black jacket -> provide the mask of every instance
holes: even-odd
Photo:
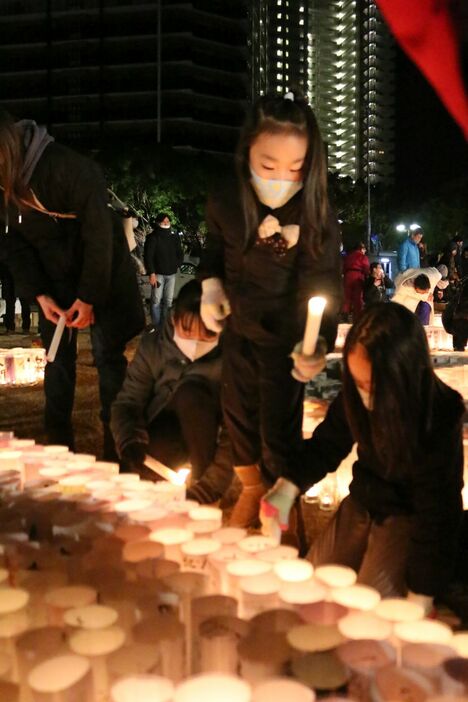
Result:
[[[0,235],[0,246],[6,247],[8,262],[16,282],[18,295],[33,300],[40,294],[50,295],[62,308],[68,308],[76,298],[94,305],[96,318],[111,335],[128,340],[144,327],[144,316],[136,280],[123,230],[121,219],[107,205],[107,189],[100,169],[94,162],[63,146],[53,142],[46,147],[33,172],[30,185],[39,201],[50,213],[75,214],[76,218],[64,219],[31,209],[23,210],[20,222],[16,208],[9,207],[9,233]],[[5,223],[5,211],[0,207],[0,215]]]
[[[463,400],[459,394],[440,382],[433,408],[430,437],[420,448],[420,457],[410,475],[394,477],[386,473],[385,463],[373,447],[367,449],[358,444],[358,460],[354,463],[350,494],[377,521],[381,521],[388,516],[402,514],[415,516],[407,574],[408,587],[413,591],[430,595],[439,593],[451,575],[453,570],[458,534],[463,512],[461,493],[463,485],[463,460],[462,419],[464,411]],[[302,469],[297,468],[285,476],[304,491],[322,479],[329,472],[335,471],[341,462],[350,452],[354,442],[345,412],[343,397],[341,392],[330,407],[324,420],[316,429],[311,439],[305,442]]]
[[[342,293],[340,243],[340,235],[336,219],[330,213],[329,230],[321,254],[315,260],[306,246],[302,230],[297,244],[280,257],[268,246],[254,246],[256,233],[247,233],[237,184],[234,180],[219,194],[212,196],[207,203],[206,217],[208,228],[207,244],[199,268],[201,278],[217,277],[222,279],[231,305],[231,322],[236,332],[261,344],[282,344],[291,347],[303,336],[308,298],[312,295],[322,295],[328,299],[320,332],[326,337],[329,349],[333,349],[337,328],[337,315],[341,305]],[[273,210],[257,201],[260,222],[270,213],[283,225],[300,223],[302,190],[281,208]]]
[[[172,275],[176,273],[183,260],[183,252],[179,234],[173,230],[156,227],[147,237],[145,243],[144,258],[146,271],[148,275],[154,274],[168,275]]]
[[[221,349],[219,345],[205,356],[193,362],[188,359],[173,341],[174,330],[172,319],[166,321],[161,335],[151,332],[143,334],[138,348],[133,360],[129,366],[123,385],[112,407],[111,426],[117,449],[121,453],[124,447],[135,440],[148,444],[149,438],[147,428],[164,409],[180,386],[188,381],[204,383],[214,395],[219,396],[221,379]],[[200,482],[208,494],[222,494],[230,484],[232,477],[232,465],[231,446],[224,426],[220,426],[218,442],[213,462],[206,470]]]
[[[380,286],[375,285],[373,276],[369,275],[366,279],[364,283],[363,297],[366,305],[379,302],[388,302],[389,300],[387,293],[388,290],[394,287],[393,281],[385,274]]]

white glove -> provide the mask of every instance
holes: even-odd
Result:
[[[302,353],[302,341],[295,346],[291,356],[294,362],[294,367],[291,372],[294,378],[300,382],[306,383],[314,378],[326,365],[326,357],[327,345],[324,337],[319,337],[317,341],[316,347],[313,355],[309,356]]]
[[[413,602],[422,606],[424,610],[424,616],[428,616],[432,612],[434,608],[433,601],[433,597],[408,591],[407,598],[409,601]]]
[[[286,531],[289,523],[289,514],[294,502],[300,491],[298,487],[288,480],[283,478],[279,478],[271,490],[261,499],[260,514],[260,518],[262,525],[262,532],[264,535],[271,536],[279,542],[281,535],[281,531]]]
[[[219,278],[209,278],[202,281],[202,292],[200,308],[201,317],[208,330],[219,333],[223,330],[223,324],[220,323],[230,314],[230,305],[221,281]]]

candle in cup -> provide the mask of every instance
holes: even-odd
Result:
[[[171,702],[174,691],[174,685],[171,680],[157,675],[138,675],[125,678],[119,681],[112,686],[110,696],[112,702],[135,702],[136,699],[139,702]]]
[[[307,356],[310,356],[314,354],[319,333],[323,313],[326,303],[325,299],[317,296],[309,299],[308,304],[308,312],[302,347],[302,353]]]
[[[111,653],[116,651],[123,646],[125,639],[125,633],[123,629],[117,626],[111,626],[105,629],[101,629],[87,630],[83,629],[79,630],[70,637],[69,642],[70,649],[75,653],[90,658],[91,662],[95,702],[103,702],[108,699],[109,684],[109,680],[106,657]]]
[[[273,570],[276,576],[283,582],[299,582],[309,580],[313,574],[313,566],[309,561],[302,559],[293,559],[289,560],[285,560],[274,563]]]
[[[101,605],[91,605],[83,607],[79,607],[67,610],[64,615],[64,622],[69,626],[74,628],[91,629],[103,629],[115,624],[118,618],[118,614],[115,609]]]
[[[186,680],[178,685],[173,698],[174,702],[205,702],[222,698],[223,702],[249,702],[251,698],[251,689],[249,684],[237,677],[218,673],[207,673],[195,676],[188,680]]]
[[[259,683],[255,688],[253,693],[252,702],[284,702],[285,699],[289,702],[313,702],[316,698],[314,691],[307,686],[297,681],[286,678],[275,678]]]
[[[172,560],[180,563],[182,560],[181,545],[193,539],[193,533],[187,529],[177,528],[163,528],[156,530],[149,535],[150,540],[163,544],[165,557],[168,560]]]
[[[41,700],[41,702],[70,702],[75,699],[81,702],[92,702],[92,688],[89,661],[84,657],[73,655],[65,655],[49,659],[33,668],[28,677],[28,683],[33,695],[33,700]]]

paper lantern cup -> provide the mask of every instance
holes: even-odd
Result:
[[[114,536],[122,541],[126,544],[132,543],[138,541],[142,541],[146,539],[151,531],[148,527],[142,524],[124,523],[115,528]]]
[[[137,563],[147,559],[153,559],[162,558],[164,553],[164,548],[163,544],[150,540],[142,539],[144,540],[133,541],[126,543],[122,552],[122,558],[124,562],[131,563]]]
[[[344,686],[348,680],[349,675],[345,667],[333,652],[320,652],[316,653],[308,653],[301,657],[293,660],[291,666],[294,677],[304,684],[316,690],[325,691],[329,691],[338,690]]]
[[[70,648],[74,653],[88,657],[99,656],[103,656],[119,649],[125,643],[125,634],[124,630],[117,626],[111,626],[105,629],[87,630],[78,630],[70,636],[69,643]]]
[[[0,617],[4,615],[12,614],[25,608],[29,601],[30,597],[29,593],[23,589],[17,588],[4,587],[0,589]]]
[[[441,622],[427,619],[408,622],[399,622],[394,625],[394,632],[398,639],[405,643],[422,643],[451,644],[453,634],[449,626]]]
[[[313,578],[311,580],[294,583],[286,583],[281,586],[279,592],[280,601],[292,605],[299,605],[323,601],[327,595],[327,588],[322,584]]]
[[[297,559],[298,557],[298,548],[288,545],[278,545],[278,546],[260,551],[257,555],[258,559],[273,563],[286,560]]]
[[[220,543],[211,538],[196,538],[181,545],[182,559],[182,569],[185,570],[202,571],[206,569],[208,562],[208,557],[220,549],[221,547]]]
[[[267,573],[271,571],[271,564],[251,558],[249,559],[241,559],[228,562],[226,567],[226,571],[228,578],[228,595],[237,596],[238,592],[238,586],[241,579],[250,576],[256,576]]]
[[[375,608],[375,614],[384,619],[395,623],[400,622],[410,622],[419,620],[424,617],[424,609],[422,605],[418,603],[409,601],[405,598],[387,598],[380,601]]]
[[[247,533],[246,529],[234,527],[224,527],[212,533],[213,538],[221,544],[226,545],[239,543],[241,540],[245,538]]]
[[[166,678],[154,675],[143,675],[125,678],[113,685],[110,695],[112,702],[143,702],[171,702],[174,691],[174,686],[172,682]]]
[[[310,580],[313,574],[313,567],[311,563],[303,559],[292,559],[288,560],[283,560],[274,563],[273,570],[276,576],[283,582],[300,582]]]
[[[218,702],[221,694],[223,702],[249,702],[251,698],[251,688],[245,681],[233,676],[214,673],[209,673],[195,676],[190,679],[185,681],[178,685],[173,698],[174,702]]]
[[[129,513],[129,519],[139,524],[147,525],[152,529],[157,529],[161,525],[168,515],[169,513],[167,509],[158,505],[159,506],[155,506]]]
[[[367,676],[373,674],[377,670],[381,668],[394,663],[396,656],[395,651],[391,645],[385,641],[365,640],[358,640],[348,641],[342,644],[337,648],[336,653],[340,661],[348,668],[355,673]]]
[[[299,614],[292,610],[279,608],[262,612],[258,614],[250,620],[250,626],[251,630],[257,630],[264,632],[282,633],[286,634],[290,629],[303,623]]]
[[[327,651],[335,648],[345,640],[336,626],[329,626],[310,624],[305,624],[293,628],[287,634],[287,640],[291,647],[298,651],[307,653],[323,651]]]
[[[315,698],[315,693],[308,687],[296,681],[285,678],[275,678],[258,684],[254,690],[252,697],[252,702],[286,702],[314,702]]]
[[[433,685],[423,676],[413,671],[406,670],[392,666],[387,666],[377,671],[374,683],[375,698],[382,702],[393,702],[401,700],[412,700],[415,702],[426,702],[427,698],[435,692]]]
[[[30,673],[28,677],[28,684],[34,692],[51,695],[52,700],[54,694],[60,700],[59,693],[75,688],[79,689],[81,684],[90,673],[90,662],[84,657],[73,655],[66,655],[49,659],[35,667]],[[72,697],[69,699],[76,699]]]
[[[298,606],[297,611],[305,623],[318,625],[331,626],[336,625],[338,621],[348,614],[349,610],[345,607],[333,602],[322,601]]]
[[[20,690],[19,686],[14,683],[0,680],[0,699],[3,702],[19,702],[20,698]]]
[[[0,652],[0,680],[1,680],[7,677],[13,665],[11,657],[8,654]]]
[[[154,531],[150,534],[149,539],[156,542],[163,544],[164,548],[165,558],[170,560],[181,561],[181,552],[180,548],[182,544],[187,542],[193,539],[193,532],[182,528],[162,528]]]
[[[449,644],[454,648],[458,655],[464,658],[468,658],[468,632],[464,631],[454,633],[453,638]]]
[[[260,535],[252,535],[242,539],[239,543],[239,548],[247,554],[254,555],[278,545],[275,539],[271,537]]]
[[[347,615],[338,621],[338,629],[346,638],[354,640],[361,639],[371,639],[379,641],[389,638],[392,633],[392,625],[388,622],[379,618],[372,613],[364,612],[355,612]]]
[[[277,633],[270,631],[262,631],[257,628],[252,630],[250,634],[240,641],[238,645],[238,651],[240,663],[240,676],[255,685],[262,681],[273,677],[285,675],[294,653],[288,642],[284,633]]]
[[[216,616],[202,622],[198,628],[197,645],[197,651],[199,655],[199,664],[201,672],[219,672],[236,675],[239,667],[238,645],[241,640],[246,637],[249,631],[249,623],[234,616]]]
[[[332,601],[350,609],[365,611],[373,610],[377,606],[381,599],[380,593],[372,587],[364,585],[354,585],[347,587],[336,588],[331,591],[331,597]]]
[[[403,668],[411,669],[431,677],[435,670],[441,666],[448,659],[453,658],[456,654],[453,648],[449,646],[437,644],[418,643],[407,644],[402,647],[401,654],[401,664]]]
[[[331,588],[349,587],[355,584],[357,577],[356,571],[348,567],[339,565],[329,564],[331,565],[323,565],[316,567],[314,574],[317,580],[318,580]]]
[[[71,627],[86,629],[103,629],[111,626],[116,623],[118,616],[117,610],[101,605],[90,605],[90,606],[75,608],[67,610],[64,615],[64,623]]]
[[[95,589],[90,587],[81,586],[67,586],[49,591],[45,597],[45,601],[47,608],[48,618],[50,625],[63,625],[63,616],[66,610],[74,608],[87,606],[95,603],[97,598],[97,593]]]

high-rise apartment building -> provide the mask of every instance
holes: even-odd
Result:
[[[44,0],[3,0],[0,4],[0,26],[2,38],[0,49],[0,93],[2,104],[19,118],[31,117],[48,125],[56,138],[95,147],[107,140],[130,139],[219,152],[232,151],[243,118],[245,101],[249,98],[247,37],[248,29],[246,0]]]
[[[327,146],[330,170],[354,178],[369,178],[371,183],[392,182],[394,167],[393,131],[394,121],[393,42],[383,22],[374,0],[256,0],[252,5],[251,17],[252,47],[252,89],[255,95],[268,91],[286,92],[288,87],[296,85],[307,95],[315,111]]]

